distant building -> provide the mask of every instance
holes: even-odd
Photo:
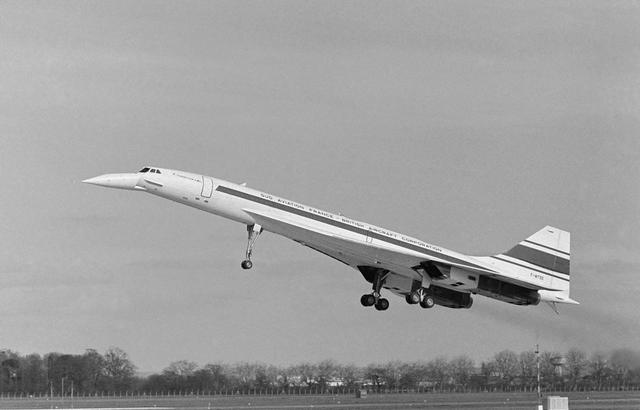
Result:
[[[557,376],[559,377],[563,377],[564,371],[564,365],[566,364],[566,360],[563,356],[558,356],[556,357],[551,358],[551,363],[554,367],[554,371]]]
[[[327,382],[327,386],[332,387],[342,387],[346,385],[346,384],[343,378],[333,377],[335,378],[330,378]]]

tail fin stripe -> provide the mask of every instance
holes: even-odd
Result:
[[[517,266],[523,268],[538,272],[542,274],[551,276],[558,279],[569,282],[570,279],[567,277],[562,277],[558,275],[560,274],[554,274],[547,271],[544,271],[537,269],[531,267],[511,260],[509,260],[498,255],[499,256],[491,256],[491,258]]]
[[[525,242],[544,248],[560,253],[570,256],[570,253],[554,248],[538,243],[529,240],[525,240],[522,242]]]
[[[569,268],[570,264],[569,260],[537,249],[522,245],[517,245],[504,254],[505,255],[517,259],[548,270],[564,274],[569,275]]]

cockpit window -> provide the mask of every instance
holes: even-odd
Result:
[[[150,169],[147,167],[144,168],[138,172],[142,173],[145,173],[149,171]]]

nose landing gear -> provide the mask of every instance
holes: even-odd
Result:
[[[255,224],[253,225],[248,225],[247,228],[248,236],[248,240],[246,254],[246,259],[241,263],[241,267],[246,270],[251,269],[253,265],[251,261],[252,250],[255,243],[259,235],[262,233],[263,229],[259,224]]]
[[[373,274],[373,292],[370,294],[366,294],[362,295],[361,300],[361,304],[366,307],[374,306],[376,310],[381,311],[387,310],[389,306],[389,301],[385,298],[381,298],[380,291],[389,273],[389,271],[382,269],[376,269],[372,272]]]
[[[385,298],[379,298],[377,303],[374,306],[376,310],[381,311],[387,310],[389,306],[389,301]]]

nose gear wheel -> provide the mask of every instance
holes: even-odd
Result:
[[[361,298],[361,305],[367,307],[375,305],[376,301],[375,297],[371,294],[363,294]]]
[[[376,310],[381,311],[387,310],[389,306],[389,301],[385,298],[379,298],[376,304],[374,305]]]
[[[251,258],[253,247],[259,235],[262,233],[263,229],[260,225],[256,224],[247,226],[248,238],[246,253],[246,259],[241,263],[241,267],[246,270],[247,269],[251,269],[253,265],[251,261]]]

